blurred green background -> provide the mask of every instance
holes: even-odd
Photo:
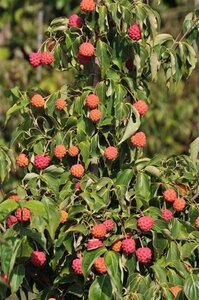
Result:
[[[0,145],[4,145],[9,146],[9,142],[13,131],[19,121],[19,117],[10,120],[6,128],[3,126],[6,111],[12,104],[6,95],[6,91],[16,86],[24,90],[36,86],[45,90],[50,93],[54,92],[71,79],[67,72],[59,72],[51,69],[41,68],[34,69],[29,65],[28,58],[29,53],[36,50],[45,38],[45,31],[48,27],[50,21],[57,17],[64,16],[68,16],[73,12],[78,12],[78,8],[79,0],[75,0],[71,1],[67,0],[40,1],[18,0],[0,0],[0,63],[1,67],[0,78],[0,97],[1,101],[0,110]],[[167,156],[174,154],[183,154],[188,152],[189,145],[199,134],[199,68],[198,66],[189,80],[185,82],[181,82],[177,89],[169,92],[165,86],[165,84],[163,76],[159,76],[158,82],[150,85],[151,92],[150,105],[150,110],[147,115],[142,126],[148,137],[148,144],[146,150],[146,156],[152,156],[157,153]],[[162,31],[171,33],[176,37],[181,29],[184,18],[188,12],[192,11],[199,4],[198,0],[192,1],[188,0],[164,1],[157,8],[157,0],[149,2],[159,10],[162,18]],[[12,180],[5,185],[9,188],[12,186]],[[17,178],[17,174],[13,174],[13,178]]]

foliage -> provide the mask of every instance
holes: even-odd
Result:
[[[66,85],[49,95],[46,91],[36,88],[21,92],[18,88],[11,89],[10,96],[14,105],[7,111],[6,121],[20,112],[21,122],[13,134],[11,145],[17,143],[19,149],[29,157],[29,165],[22,170],[23,176],[22,183],[1,200],[0,208],[1,234],[1,245],[0,250],[1,272],[9,276],[9,285],[4,280],[0,280],[0,295],[3,300],[10,294],[29,299],[34,292],[37,300],[52,297],[59,299],[171,299],[175,299],[169,288],[179,286],[181,290],[176,299],[196,300],[198,296],[198,252],[199,234],[194,222],[199,215],[197,200],[199,191],[198,186],[198,139],[191,145],[191,156],[175,156],[165,159],[158,155],[152,158],[143,157],[144,149],[133,146],[129,138],[142,127],[143,118],[132,105],[136,99],[142,99],[149,103],[150,90],[149,83],[156,80],[160,71],[164,73],[165,82],[169,87],[177,84],[184,78],[190,76],[196,64],[196,53],[192,46],[195,41],[195,35],[187,40],[185,35],[176,40],[169,34],[160,32],[160,17],[156,10],[141,1],[108,1],[99,1],[95,12],[89,14],[81,13],[84,23],[83,28],[69,28],[67,18],[59,18],[52,21],[48,30],[49,38],[57,43],[53,50],[55,58],[54,68],[61,71],[72,70],[75,80],[73,86]],[[147,265],[139,263],[135,253],[127,255],[124,251],[114,252],[112,246],[114,242],[130,237],[130,233],[136,243],[136,248],[147,246],[153,251],[152,259]],[[91,237],[91,227],[111,218],[115,223],[113,231],[107,233],[103,240],[103,247],[87,251],[87,244]],[[85,104],[86,97],[93,92],[100,98],[99,109],[102,115],[98,123],[92,123],[89,117],[89,111]],[[95,55],[87,65],[81,65],[77,58],[80,44],[89,40],[95,47]],[[163,192],[168,188],[176,189],[178,196],[186,200],[186,209],[177,212],[171,203],[164,201]],[[21,221],[8,228],[5,219],[19,208],[28,208],[31,213],[30,223]],[[77,158],[67,155],[60,161],[54,154],[55,145],[64,144],[67,149],[73,144],[78,146],[80,153]],[[38,249],[46,253],[47,259],[46,265],[40,268],[33,265],[30,260],[31,253]],[[134,22],[140,25],[143,38],[136,42],[131,40],[127,34],[128,27]],[[150,216],[155,220],[151,230],[144,232],[137,226],[137,221],[143,215]],[[37,155],[51,155],[51,165],[42,170],[35,167],[35,157]],[[30,103],[31,97],[38,92],[46,99],[44,108],[35,108]],[[77,163],[83,164],[86,174],[80,179],[71,175],[71,166]],[[104,257],[107,271],[100,275],[92,265],[100,255]],[[117,147],[119,154],[113,162],[105,158],[104,151],[109,145]],[[72,268],[72,260],[78,257],[82,259],[82,267],[83,275],[77,275]],[[169,223],[162,218],[162,210],[167,207],[174,213],[174,217]],[[56,110],[55,101],[60,98],[66,100],[67,105],[63,111]],[[61,223],[61,209],[69,214],[66,222]],[[134,66],[131,72],[127,69],[125,63],[130,58]],[[8,198],[14,193],[18,194],[21,201],[14,201]],[[10,167],[11,162],[3,148],[5,160]],[[193,15],[194,30],[198,29],[195,15]],[[80,190],[73,186],[80,181]],[[48,39],[42,48],[47,48]],[[8,174],[2,176],[2,183]]]

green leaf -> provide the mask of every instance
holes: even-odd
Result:
[[[103,275],[105,276],[96,277],[94,281],[90,287],[89,292],[88,299],[91,300],[111,300],[112,298],[112,289],[110,279],[108,275]]]
[[[168,41],[173,41],[173,39],[172,35],[168,34],[159,34],[155,36],[154,43],[155,47],[156,45],[160,45]]]
[[[0,222],[1,222],[9,215],[19,206],[18,202],[11,200],[8,200],[4,201],[4,202],[0,204]]]
[[[55,236],[55,233],[60,223],[61,215],[57,208],[56,204],[54,201],[47,197],[45,197],[42,199],[42,203],[44,203],[46,207],[46,210],[48,217],[47,216],[48,220],[47,229],[49,233],[52,240],[54,240]]]
[[[190,155],[192,160],[195,165],[196,163],[198,158],[199,152],[199,137],[197,138],[191,143],[190,148]]]
[[[77,224],[77,225],[70,226],[70,228],[65,232],[79,232],[83,234],[83,235],[87,235],[88,233],[88,229],[86,228],[87,227],[81,224]]]
[[[85,251],[83,255],[82,265],[83,275],[84,273],[84,278],[87,279],[88,275],[90,272],[91,267],[92,267],[95,260],[97,258],[103,254],[107,251],[106,248],[102,247],[94,250],[89,251]]]
[[[150,193],[151,195],[150,189],[150,185],[151,185],[150,181],[150,177],[144,173],[143,172],[139,172],[141,173],[138,173],[135,186],[135,190],[136,200],[143,200],[147,202],[150,200]]]
[[[136,109],[135,110],[132,106],[131,109],[131,113],[133,113],[135,117],[135,121],[134,123],[132,115],[129,119],[128,124],[125,130],[124,134],[122,138],[118,144],[119,145],[133,135],[139,128],[141,123],[140,120],[140,116]]]
[[[12,294],[16,293],[20,287],[22,283],[25,276],[25,269],[23,265],[21,264],[14,267],[14,268],[12,272],[11,271],[11,275],[10,278],[11,276],[10,285]]]
[[[189,300],[198,300],[199,294],[199,277],[198,275],[190,274],[190,276],[185,279],[183,290],[186,296]]]
[[[40,216],[44,218],[47,218],[47,213],[45,205],[41,202],[36,200],[30,200],[30,201],[23,203],[23,207],[25,207],[29,209],[30,209],[31,212],[37,216]]]
[[[117,296],[120,300],[120,297],[122,300],[122,278],[123,276],[122,271],[120,267],[120,256],[119,254],[112,251],[107,251],[104,256],[108,274],[109,274],[113,291]]]
[[[101,71],[102,77],[103,78],[104,78],[106,73],[110,67],[110,64],[111,60],[108,45],[100,40],[98,40],[96,47],[96,55],[99,60],[100,64]]]

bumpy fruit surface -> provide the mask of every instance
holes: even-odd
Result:
[[[146,247],[142,247],[140,248],[139,248],[136,250],[136,254],[137,258],[140,263],[146,264],[150,262],[152,257],[152,252],[150,248]]]
[[[132,59],[130,58],[126,61],[125,65],[128,70],[131,71],[134,69],[134,65]]]
[[[69,156],[74,157],[78,155],[79,153],[79,148],[77,146],[73,145],[69,147],[71,148],[68,149],[68,152]]]
[[[39,94],[35,94],[31,99],[30,102],[32,105],[33,106],[39,108],[44,107],[45,103],[45,101],[43,97]]]
[[[173,207],[175,211],[179,211],[179,212],[183,211],[186,205],[186,201],[182,198],[177,198],[173,203]]]
[[[84,42],[86,43],[81,44],[79,48],[79,53],[84,56],[90,57],[93,56],[95,49],[93,45],[89,42]]]
[[[78,57],[77,58],[79,63],[84,65],[89,63],[91,59],[91,57],[82,55],[83,54],[78,53]]]
[[[61,218],[60,223],[62,223],[62,224],[66,222],[68,218],[68,213],[66,211],[62,210],[61,211]]]
[[[109,232],[113,230],[115,226],[115,222],[111,219],[108,219],[104,221],[103,224],[105,225],[107,232]]]
[[[69,27],[72,27],[81,28],[83,24],[83,22],[82,18],[75,14],[73,16],[72,14],[69,18],[69,24],[68,22]]]
[[[195,221],[195,226],[199,231],[199,217],[197,217]]]
[[[92,0],[82,0],[80,4],[80,9],[85,12],[91,12],[95,10],[95,6],[96,6],[95,2]]]
[[[153,217],[149,216],[142,216],[144,217],[140,217],[137,222],[138,227],[143,231],[147,231],[151,230],[152,226],[153,228],[154,221]]]
[[[94,226],[91,228],[91,233],[94,237],[98,238],[102,238],[105,237],[105,236],[107,232],[106,226],[103,224],[98,224]]]
[[[46,262],[46,254],[44,252],[40,251],[33,251],[30,257],[30,260],[33,265],[37,267],[42,267]]]
[[[80,164],[76,164],[72,166],[70,170],[72,176],[79,178],[83,176],[84,175],[84,171],[85,171],[83,166]]]
[[[30,64],[34,67],[37,67],[41,65],[41,53],[36,53],[34,52],[29,55],[29,60]]]
[[[164,198],[167,202],[174,202],[176,200],[177,196],[177,194],[175,190],[173,189],[168,189],[166,190],[165,190],[163,194]]]
[[[170,288],[170,290],[174,296],[175,297],[177,297],[178,293],[183,289],[178,286],[174,286]]]
[[[168,222],[173,218],[173,214],[169,209],[166,209],[162,210],[162,217],[161,215],[162,219],[163,219]]]
[[[98,109],[94,109],[90,111],[89,115],[89,119],[93,122],[95,123],[99,121],[101,117],[101,113]]]
[[[60,145],[56,145],[55,149],[54,150],[54,154],[57,158],[61,159],[66,155],[67,151],[66,147],[62,144]]]
[[[16,162],[17,166],[21,167],[25,167],[28,166],[29,162],[29,161],[26,155],[22,153],[18,155],[16,159]]]
[[[20,196],[16,194],[12,195],[11,195],[7,198],[10,200],[19,201],[20,200]]]
[[[129,27],[128,32],[128,34],[131,39],[137,41],[141,39],[141,30],[139,25],[137,24],[133,24]]]
[[[141,148],[145,146],[146,144],[146,134],[145,136],[144,132],[138,132],[131,137],[131,142],[134,146],[138,147],[142,147]]]
[[[6,222],[7,227],[10,228],[11,227],[18,222],[18,220],[15,216],[11,215],[7,217]]]
[[[105,261],[103,257],[98,257],[94,262],[94,268],[100,273],[106,273],[107,271],[106,264],[105,266]]]
[[[127,238],[123,240],[122,241],[122,250],[127,254],[131,254],[135,252],[135,246],[136,248],[135,241],[131,238]]]
[[[54,55],[50,52],[46,51],[42,53],[41,54],[41,63],[47,65],[51,64],[53,63],[55,59],[54,60]]]
[[[114,146],[110,146],[106,148],[104,152],[104,156],[109,160],[115,160],[117,158],[118,152],[117,148],[113,147]]]
[[[49,155],[36,155],[34,159],[34,166],[40,169],[44,169],[49,166],[51,159]]]
[[[120,240],[115,242],[111,245],[111,249],[116,252],[120,252],[122,248],[122,240],[121,242]]]
[[[15,211],[15,215],[18,221],[29,221],[30,219],[31,213],[29,209],[25,208],[17,208],[16,213]]]
[[[136,101],[133,105],[133,106],[138,112],[141,116],[143,116],[147,113],[148,109],[148,106],[146,102],[142,100],[140,100]]]
[[[98,107],[100,101],[98,96],[95,94],[91,94],[87,96],[86,99],[86,106],[91,109],[94,109]]]
[[[83,274],[82,269],[82,259],[78,258],[77,258],[73,260],[72,263],[72,268],[76,274],[81,275]]]
[[[87,250],[92,250],[103,246],[102,240],[101,242],[99,239],[91,239],[93,240],[89,240],[87,246]]]
[[[55,105],[56,109],[61,110],[63,110],[66,106],[66,101],[64,99],[60,98],[61,99],[57,99],[55,103]]]

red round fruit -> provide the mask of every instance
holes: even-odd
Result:
[[[128,32],[128,34],[131,39],[136,41],[140,40],[142,35],[141,34],[141,30],[139,25],[137,24],[133,24],[129,27]]]
[[[195,225],[196,229],[198,229],[199,231],[199,217],[197,217],[195,221]]]
[[[153,217],[149,216],[142,216],[144,217],[140,217],[137,222],[138,227],[143,231],[146,231],[144,232],[151,230],[152,226],[153,228],[154,221]]]
[[[81,28],[83,24],[83,22],[82,18],[75,14],[73,16],[72,14],[69,18],[69,24],[68,22],[69,27],[72,27]]]
[[[16,162],[17,166],[21,167],[25,167],[28,166],[29,162],[28,157],[24,154],[22,153],[18,155],[16,159]]]
[[[83,274],[82,269],[82,259],[78,258],[77,258],[73,260],[72,263],[72,268],[76,274],[81,275]]]
[[[29,209],[25,208],[17,208],[16,212],[15,210],[15,215],[18,221],[29,221],[30,219],[31,213]]]
[[[122,240],[122,250],[127,254],[131,254],[135,252],[136,247],[134,239],[130,238],[125,238],[127,239]]]
[[[12,195],[11,194],[8,198],[8,200],[13,200],[18,202],[20,200],[20,196],[16,194]]]
[[[8,275],[4,273],[2,273],[1,276],[2,280],[7,284],[9,285],[10,280],[9,279]]]
[[[163,194],[165,200],[169,202],[174,202],[176,199],[177,198],[177,194],[175,190],[170,188],[166,190],[165,190]]]
[[[100,120],[101,116],[101,112],[97,109],[94,109],[90,111],[89,115],[89,119],[94,123],[98,122]]]
[[[39,94],[35,94],[31,99],[30,102],[32,105],[33,106],[37,108],[39,108],[44,107],[45,103],[45,101],[43,97]]]
[[[60,145],[56,145],[56,147],[54,149],[54,153],[57,158],[61,159],[66,155],[67,151],[66,147],[62,144]]]
[[[74,186],[75,189],[79,191],[81,190],[81,186],[80,182],[76,182]]]
[[[87,250],[92,250],[103,246],[102,240],[101,242],[99,239],[91,239],[93,240],[89,240],[87,246]]]
[[[79,53],[84,56],[90,57],[93,56],[95,49],[93,45],[89,42],[84,42],[86,43],[81,44],[79,48]]]
[[[69,147],[71,148],[68,149],[68,152],[69,156],[74,157],[78,155],[79,153],[79,148],[77,146],[73,145]]]
[[[91,59],[91,57],[82,55],[83,54],[78,53],[78,57],[77,58],[79,63],[84,65],[89,63]]]
[[[82,0],[80,4],[80,9],[85,12],[87,13],[90,12],[94,11],[96,6],[95,2],[92,0]]]
[[[161,215],[162,219],[163,219],[168,222],[173,218],[173,214],[169,209],[166,209],[162,210],[162,217]]]
[[[54,55],[50,52],[46,51],[42,53],[41,54],[41,63],[47,65],[51,64],[53,63],[55,59],[54,60]]]
[[[98,257],[94,262],[94,267],[99,273],[103,273],[107,272],[107,267],[106,269],[105,261],[103,257]]]
[[[141,148],[145,146],[146,144],[146,134],[145,136],[144,132],[138,132],[131,137],[131,142],[134,146],[138,147],[142,147]]]
[[[102,224],[98,224],[92,227],[91,229],[91,233],[94,237],[98,238],[102,238],[105,237],[105,236],[107,232],[106,226],[105,225],[101,223]]]
[[[104,156],[109,160],[115,160],[117,158],[118,152],[117,148],[112,146],[110,146],[106,148],[104,152]]]
[[[115,242],[111,245],[111,249],[116,252],[120,252],[122,248],[122,241],[119,240]]]
[[[18,223],[18,220],[15,216],[11,215],[7,217],[6,220],[6,226],[9,228],[13,226],[14,224]]]
[[[37,267],[42,267],[46,262],[46,254],[44,252],[40,251],[33,251],[30,257],[30,260],[33,265]]]
[[[36,155],[34,159],[34,166],[40,169],[44,169],[49,166],[51,159],[49,155]]]
[[[140,263],[146,264],[150,262],[152,257],[152,252],[150,248],[146,247],[142,247],[140,248],[139,248],[136,250],[136,254],[137,258]]]
[[[103,224],[105,225],[107,232],[109,232],[113,230],[115,226],[115,222],[111,219],[108,219],[104,221]]]
[[[100,101],[98,96],[95,94],[91,94],[87,96],[86,99],[86,104],[88,108],[93,109],[97,108],[99,104]]]
[[[85,171],[83,166],[80,164],[76,164],[72,166],[70,170],[72,176],[79,178],[83,176],[84,175],[84,171]]]
[[[182,198],[176,198],[176,199],[173,203],[173,207],[175,211],[179,211],[179,212],[183,211],[186,205],[186,201]]]
[[[41,65],[41,53],[36,53],[34,52],[29,55],[29,60],[30,64],[34,67],[37,67]]]
[[[66,101],[64,99],[60,98],[61,99],[57,99],[55,103],[55,105],[56,109],[61,110],[63,110],[66,106]]]
[[[141,116],[143,116],[147,113],[148,109],[148,106],[146,102],[142,100],[140,100],[136,101],[133,105],[133,106],[138,112]]]

